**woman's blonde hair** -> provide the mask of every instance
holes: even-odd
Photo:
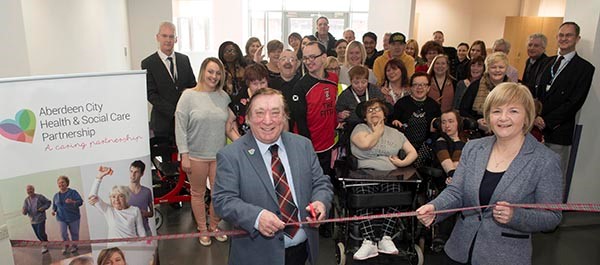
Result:
[[[355,41],[351,41],[347,46],[345,53],[345,59],[344,66],[348,68],[350,68],[351,67],[348,59],[349,54],[349,50],[356,48],[360,48],[359,49],[361,53],[361,60],[360,64],[363,65],[364,65],[367,56],[366,51],[366,50],[361,42]]]
[[[125,201],[128,202],[130,197],[130,191],[128,187],[127,186],[115,185],[109,194],[109,198],[113,196],[114,195],[122,195],[125,197]]]
[[[525,86],[517,83],[509,82],[498,84],[487,96],[483,105],[483,113],[486,124],[490,124],[490,115],[491,109],[508,104],[518,104],[522,105],[525,111],[525,120],[523,130],[524,134],[528,133],[532,128],[536,115],[533,97],[529,89]]]
[[[225,84],[226,77],[227,73],[226,72],[223,64],[218,58],[214,57],[208,57],[202,62],[201,67],[199,72],[198,83],[194,90],[200,90],[201,86],[202,83],[205,78],[205,72],[207,67],[210,62],[213,62],[217,64],[221,72],[221,79],[217,85],[217,86],[216,90],[220,89],[222,90]]]
[[[490,67],[493,63],[499,62],[503,62],[506,66],[508,69],[509,64],[509,60],[506,54],[502,52],[494,52],[485,58],[485,71],[486,73],[489,71]]]

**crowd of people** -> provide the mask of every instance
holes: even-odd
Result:
[[[314,35],[289,34],[287,49],[282,40],[271,40],[266,43],[267,61],[260,40],[254,37],[248,39],[243,53],[236,43],[228,41],[220,45],[218,58],[206,58],[195,81],[188,57],[173,50],[177,39],[175,26],[168,22],[161,23],[156,38],[160,49],[142,61],[142,68],[147,70],[148,101],[154,105],[150,125],[155,136],[167,137],[177,143],[182,163],[192,185],[192,207],[199,231],[217,231],[219,216],[250,233],[250,238],[231,238],[230,263],[283,264],[303,264],[307,259],[314,264],[317,250],[314,226],[286,227],[282,220],[324,219],[330,214],[332,165],[339,143],[347,143],[359,159],[359,165],[386,170],[411,165],[418,167],[437,161],[446,174],[447,188],[434,200],[419,209],[419,219],[426,225],[443,220],[446,216],[435,217],[434,210],[477,205],[496,204],[490,208],[461,214],[445,248],[449,260],[458,264],[496,264],[495,259],[517,264],[527,264],[531,256],[530,233],[555,227],[561,219],[560,212],[514,209],[509,203],[545,203],[561,201],[566,167],[577,113],[583,104],[590,88],[594,67],[575,53],[580,30],[575,22],[564,22],[557,31],[558,56],[546,56],[547,37],[537,32],[528,37],[528,58],[522,78],[507,58],[511,45],[505,38],[494,41],[489,56],[484,41],[462,42],[455,48],[444,45],[444,32],[438,31],[422,46],[399,31],[383,35],[383,51],[376,50],[378,35],[367,31],[359,41],[351,29],[345,30],[343,38],[337,39],[329,31],[329,20],[319,16]],[[363,260],[380,253],[398,253],[385,228],[377,246],[369,224],[361,224],[365,242],[353,258]],[[463,119],[473,119],[484,138],[468,142],[463,134]],[[204,196],[207,179],[210,183],[214,206],[209,207],[210,222],[207,229]],[[257,255],[260,247],[275,248],[273,252]],[[533,127],[541,133],[538,139],[528,136]],[[210,246],[211,237],[200,237],[200,244]],[[432,126],[434,119],[440,119],[441,127]],[[407,154],[402,159],[396,155],[400,149]],[[301,156],[290,145],[305,151]],[[393,186],[376,188],[396,190]],[[264,195],[255,192],[266,188]]]

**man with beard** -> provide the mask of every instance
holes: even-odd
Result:
[[[377,43],[377,35],[372,32],[368,32],[364,34],[362,38],[364,47],[366,51],[367,56],[366,57],[365,64],[369,69],[373,69],[373,65],[376,59],[383,54],[384,51],[377,51],[376,47]]]

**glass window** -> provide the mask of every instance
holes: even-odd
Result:
[[[331,0],[327,1],[319,0],[279,0],[274,2],[269,0],[248,0],[249,26],[250,24],[249,36],[257,37],[265,42],[272,39],[278,39],[287,44],[287,36],[293,32],[297,32],[302,36],[315,34],[316,30],[316,19],[321,16],[327,17],[329,21],[329,32],[336,38],[343,38],[343,31],[347,28],[353,28],[358,39],[368,30],[368,11],[369,1],[361,0]],[[269,21],[265,26],[265,20]]]
[[[190,52],[203,51],[209,49],[211,30],[210,20],[212,15],[212,0],[173,0],[173,15],[174,23],[177,28],[177,33],[178,39],[177,46],[177,50],[184,52]]]

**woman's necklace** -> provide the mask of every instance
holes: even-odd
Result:
[[[498,158],[502,155],[499,153],[501,153],[496,144],[494,147],[496,150],[496,154],[494,157],[495,168],[497,168],[502,164],[503,164],[508,161],[513,159],[514,157],[514,156],[519,149],[511,151],[510,152],[509,154],[504,156],[504,158],[500,160]]]

